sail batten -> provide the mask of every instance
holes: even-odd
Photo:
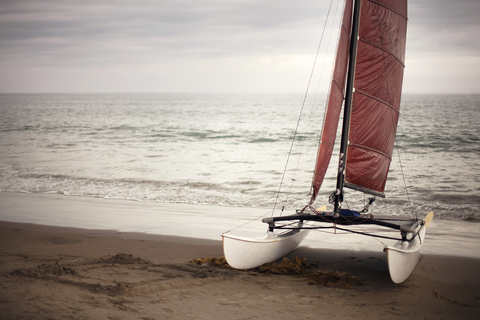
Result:
[[[378,153],[380,155],[384,157],[389,159],[391,162],[391,156],[380,151],[369,147],[364,145],[354,144],[350,143],[349,146],[352,147],[358,148],[362,148],[369,151]]]
[[[401,57],[397,56],[395,52],[391,51],[384,47],[382,47],[379,45],[375,43],[369,41],[365,39],[361,39],[358,41],[360,41],[375,47],[381,50],[382,50],[396,58],[401,64],[405,67],[403,60],[402,61]]]
[[[355,90],[356,93],[361,94],[369,98],[374,99],[383,104],[391,108],[398,113],[400,113],[400,112],[396,107],[385,101],[384,101],[377,97],[371,95],[366,92],[356,89],[358,90]]]
[[[406,1],[404,2],[400,1],[396,2],[396,0],[385,1],[371,0],[367,0],[369,1],[376,4],[380,6],[382,6],[401,16],[405,19],[408,20],[408,18],[406,8]]]

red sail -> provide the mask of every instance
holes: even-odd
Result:
[[[355,89],[352,106],[349,140],[346,167],[346,187],[357,189],[365,192],[382,196],[384,190],[394,145],[400,106],[405,54],[407,15],[407,0],[362,0],[359,33],[359,37],[354,85]]]
[[[345,85],[348,61],[349,41],[351,30],[351,22],[352,16],[353,0],[347,0],[345,4],[342,26],[340,33],[333,76],[330,89],[330,93],[326,110],[321,138],[317,156],[317,160],[312,185],[312,195],[310,205],[314,202],[322,183],[330,161],[334,146],[340,113],[344,98]]]

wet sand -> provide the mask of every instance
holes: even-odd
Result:
[[[413,275],[404,284],[394,285],[389,278],[385,255],[381,252],[333,250],[300,247],[289,255],[303,257],[312,262],[320,260],[320,269],[346,272],[363,280],[365,285],[335,288],[309,284],[304,278],[298,276],[270,275],[191,264],[189,261],[198,257],[219,257],[223,255],[220,241],[104,230],[79,229],[0,221],[0,319],[293,319],[404,319],[478,319],[480,312],[480,259],[435,255],[423,255]]]

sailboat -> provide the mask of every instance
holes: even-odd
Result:
[[[376,197],[386,197],[384,192],[393,151],[400,108],[405,55],[407,17],[407,0],[346,0],[338,43],[334,69],[311,188],[311,197],[308,204],[291,215],[265,218],[261,220],[268,225],[266,233],[257,238],[243,237],[222,233],[225,258],[232,268],[243,269],[255,268],[265,263],[275,261],[296,248],[312,229],[331,228],[385,238],[391,238],[361,231],[364,227],[373,225],[398,231],[395,245],[384,245],[391,279],[396,283],[402,283],[410,276],[419,260],[421,247],[424,242],[426,230],[433,217],[432,211],[424,218],[387,215],[377,216],[367,212]],[[342,105],[344,114],[342,126],[336,185],[336,189],[331,195],[329,201],[333,206],[333,210],[327,210],[327,206],[313,207],[332,157]],[[343,208],[345,188],[351,189],[373,196],[361,211]],[[360,225],[361,229],[351,229]]]

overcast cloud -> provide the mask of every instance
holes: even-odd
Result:
[[[136,1],[118,0],[76,1],[54,0],[0,0],[0,92],[248,92],[301,93],[305,90],[315,54],[329,8],[331,17],[340,15],[344,2],[335,0],[330,8],[330,0],[176,0]],[[480,0],[418,0],[410,1],[404,93],[480,93],[480,42],[478,34],[480,27]],[[330,66],[337,36],[338,19],[331,18],[324,35],[318,65],[324,61]],[[327,66],[324,72],[328,81],[330,72]]]

